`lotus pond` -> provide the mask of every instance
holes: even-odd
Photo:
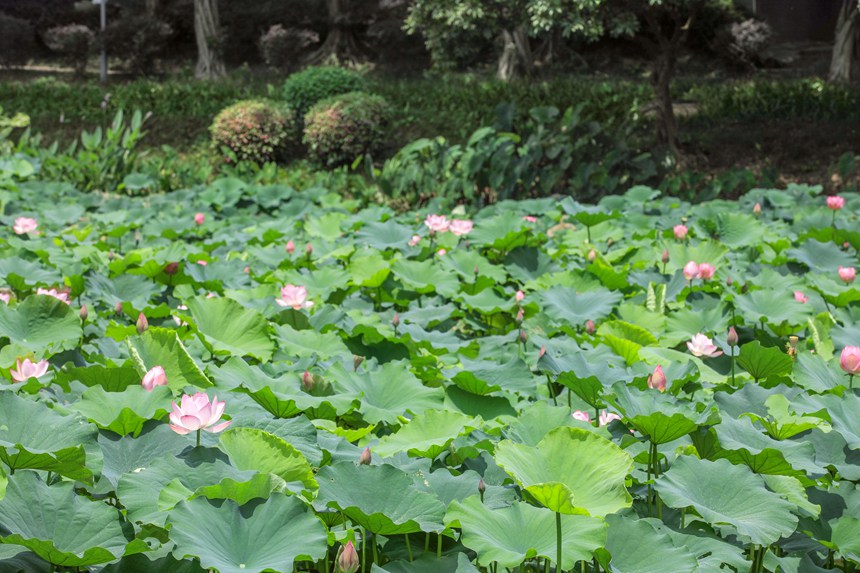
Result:
[[[32,180],[4,183],[0,273],[6,304],[0,303],[0,462],[0,571],[201,572],[315,572],[464,573],[483,571],[662,573],[855,571],[860,561],[860,400],[853,385],[860,342],[860,294],[852,272],[858,264],[860,199],[853,193],[839,208],[813,187],[751,191],[739,201],[690,205],[641,186],[588,207],[569,199],[497,204],[475,213],[396,213],[381,205],[362,209],[325,188],[295,190],[222,178],[206,188],[138,198],[77,193],[70,185]]]

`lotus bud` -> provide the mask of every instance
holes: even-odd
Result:
[[[139,313],[139,315],[136,324],[136,329],[139,334],[143,333],[145,331],[149,328],[148,321],[143,313]]]
[[[359,567],[359,558],[352,541],[348,541],[346,545],[341,548],[337,557],[336,570],[337,573],[355,573]]]
[[[309,371],[305,371],[302,376],[301,383],[303,388],[307,393],[313,390],[315,383],[313,375],[310,374]]]
[[[305,253],[309,258],[313,252],[313,248],[311,244],[307,242],[305,250]]]
[[[481,478],[480,477],[477,487],[481,501],[483,502],[484,496],[484,494],[486,490],[486,485],[483,479]]]
[[[662,254],[661,260],[663,264],[667,264],[668,263],[670,259],[670,255],[668,249],[665,249]]]
[[[614,243],[614,241],[612,238],[608,238],[610,239],[607,239],[607,247],[611,247]]]
[[[518,290],[515,294],[515,301],[518,303],[523,301],[525,297],[525,295],[523,291],[522,290]]]
[[[479,267],[476,265],[473,270],[473,273],[476,275],[474,276],[478,276],[480,272]]]
[[[88,309],[85,303],[81,308],[79,314],[81,321],[86,321],[88,317]]]
[[[519,342],[523,343],[523,344],[527,342],[527,335],[525,331],[524,330],[520,330],[519,335]]]
[[[194,217],[194,220],[197,225],[201,225],[204,223],[205,219],[205,215],[202,213],[196,213]]]
[[[165,265],[164,269],[164,273],[168,275],[173,275],[177,273],[178,269],[179,266],[177,262],[172,262]]]
[[[363,362],[364,361],[364,357],[356,355],[354,355],[353,360],[354,371],[357,371],[360,366]]]
[[[522,322],[524,318],[524,312],[522,308],[519,308],[516,315],[515,320],[517,324],[523,323]]]
[[[391,322],[394,328],[398,327],[400,323],[400,318],[398,313],[395,313],[393,317]]]
[[[726,281],[726,285],[729,287],[731,287],[733,283],[732,279],[731,277],[727,277]]]
[[[793,359],[797,356],[797,346],[799,339],[797,336],[790,336],[789,339],[788,347],[787,351],[789,356]]]
[[[727,341],[729,345],[733,347],[737,346],[739,339],[738,335],[734,327],[735,326],[731,326],[728,331],[727,337]]]
[[[594,249],[591,249],[587,255],[587,259],[589,262],[593,262],[596,258],[596,253]]]
[[[753,210],[753,215],[757,217],[761,215],[762,209],[761,204],[758,202],[754,205]]]
[[[365,447],[360,455],[358,460],[360,465],[370,465],[372,460],[371,451],[369,447]]]
[[[293,241],[292,240],[288,240],[286,244],[286,252],[290,255],[294,254],[295,250],[295,245]]]
[[[860,373],[860,347],[854,346],[845,346],[840,355],[840,367],[843,371],[852,376]]]
[[[662,366],[658,365],[652,374],[648,379],[648,387],[651,389],[656,389],[661,392],[665,392],[667,380],[665,374],[663,373]]]
[[[120,314],[124,311],[123,310],[122,302],[117,302],[114,308],[116,314]]]
[[[539,355],[539,359],[543,357],[546,353],[546,348],[547,347],[543,346],[540,348]]]
[[[595,324],[592,320],[588,320],[586,323],[585,328],[587,334],[592,335],[595,333]]]

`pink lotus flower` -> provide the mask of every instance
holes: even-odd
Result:
[[[762,209],[761,205],[758,201],[753,208],[753,215],[757,217],[761,215]]]
[[[574,419],[588,423],[591,423],[590,417],[588,413],[580,410],[576,410],[571,414]]]
[[[442,248],[437,251],[437,255],[439,256],[443,256],[447,254],[447,253],[446,249]]]
[[[665,392],[667,380],[665,374],[663,373],[662,366],[658,365],[648,379],[648,389],[657,389],[661,392]]]
[[[515,299],[518,303],[523,301],[525,297],[525,293],[521,290],[517,290],[515,294]]]
[[[197,260],[196,263],[197,264],[201,266],[207,266],[208,264],[208,262],[204,260],[200,259],[202,260]]]
[[[11,293],[7,291],[0,291],[0,301],[8,305],[11,299]]]
[[[860,347],[854,346],[847,346],[843,348],[840,357],[840,365],[841,369],[852,376],[860,373]]]
[[[414,246],[418,245],[421,240],[421,236],[419,235],[413,235],[409,241],[408,240],[408,245],[410,246]]]
[[[290,307],[296,310],[313,306],[313,302],[307,300],[308,293],[305,287],[288,284],[281,289],[281,297],[276,299],[276,303],[281,306]]]
[[[853,267],[843,267],[839,266],[838,269],[838,274],[840,279],[846,283],[850,283],[855,280],[856,272]]]
[[[617,414],[605,411],[601,411],[598,422],[599,426],[603,426],[607,425],[614,420],[621,420],[621,417]]]
[[[844,206],[844,198],[837,195],[835,196],[828,196],[826,200],[827,207],[832,210],[835,211],[842,209]]]
[[[796,301],[800,303],[804,303],[808,302],[808,297],[801,291],[794,291],[794,297]]]
[[[446,217],[442,215],[428,215],[424,222],[425,225],[433,232],[443,232],[447,231],[449,227],[449,223]]]
[[[348,541],[346,545],[342,547],[337,556],[336,561],[336,573],[356,573],[360,565],[359,558],[352,541]]]
[[[59,291],[55,288],[47,289],[39,287],[37,290],[36,294],[49,296],[57,299],[67,304],[67,305],[71,303],[70,297],[68,292],[63,291]]]
[[[15,382],[24,382],[31,378],[38,378],[44,375],[47,371],[49,364],[47,360],[42,360],[37,363],[33,363],[30,359],[24,359],[23,363],[19,357],[16,362],[16,368],[10,370],[10,375]]]
[[[220,419],[225,409],[225,402],[218,402],[216,396],[211,402],[205,393],[199,392],[192,396],[186,395],[181,396],[181,406],[172,401],[172,410],[169,416],[171,429],[182,436],[194,431],[202,430],[213,433],[220,432],[230,425],[232,421],[228,421],[216,424]]]
[[[29,233],[35,231],[38,226],[36,219],[24,217],[20,217],[15,219],[13,226],[13,231],[19,235]]]
[[[686,280],[691,281],[699,276],[699,266],[695,261],[690,261],[683,267],[683,273]]]
[[[686,238],[688,231],[688,229],[684,224],[680,224],[673,227],[673,230],[675,238],[680,241]]]
[[[205,219],[205,215],[202,213],[197,212],[199,213],[195,213],[194,220],[197,225],[201,225],[204,223]]]
[[[146,373],[142,380],[141,384],[144,389],[150,392],[157,386],[166,386],[168,382],[165,371],[162,366],[155,366]]]
[[[711,264],[707,263],[701,263],[698,267],[698,277],[702,280],[707,280],[711,278],[715,272],[715,268]]]
[[[292,255],[295,251],[295,245],[293,241],[292,240],[288,240],[285,247],[286,251],[289,255]]]
[[[701,333],[697,333],[686,343],[689,350],[694,356],[715,358],[723,354],[722,351],[718,350],[711,339]]]
[[[537,221],[537,217],[529,215],[527,215],[523,217],[523,220],[530,223],[536,223]]]
[[[461,236],[465,235],[469,233],[473,230],[473,222],[469,220],[462,220],[454,219],[450,224],[448,228],[450,232],[457,236]]]

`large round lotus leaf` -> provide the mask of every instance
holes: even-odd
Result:
[[[100,492],[114,490],[120,477],[124,474],[149,465],[152,461],[169,453],[178,454],[190,445],[187,437],[179,435],[172,431],[167,424],[155,423],[146,427],[142,433],[136,438],[129,436],[115,436],[109,433],[101,433],[98,437],[98,443],[103,459],[103,466],[101,472],[101,478],[97,484]]]
[[[182,390],[187,386],[194,386],[200,388],[206,388],[213,385],[191,357],[175,331],[152,327],[139,336],[133,336],[126,339],[131,356],[141,377],[154,366],[162,366],[167,377],[169,386],[173,391]]]
[[[860,561],[860,519],[848,515],[844,515],[836,520],[831,520],[830,524],[832,531],[832,541],[842,555],[855,561]]]
[[[615,394],[615,403],[625,419],[637,430],[648,437],[653,443],[662,444],[671,442],[693,431],[708,420],[711,411],[697,412],[695,405],[678,399],[670,394],[651,389],[643,391],[619,382],[614,386]]]
[[[245,308],[237,302],[227,298],[198,298],[190,299],[187,304],[196,325],[205,342],[212,348],[215,353],[238,356],[251,356],[265,362],[271,359],[275,346],[269,334],[269,325],[265,318],[254,310]]]
[[[631,505],[632,499],[625,486],[625,481],[633,466],[633,461],[629,454],[610,441],[586,430],[576,428],[562,427],[549,432],[534,448],[508,440],[501,441],[496,448],[496,462],[518,481],[524,489],[541,504],[553,511],[567,514],[584,513],[601,517]]]
[[[670,537],[657,529],[657,524],[651,520],[635,519],[626,516],[612,515],[606,518],[609,527],[605,546],[611,555],[610,570],[615,573],[692,573],[698,566],[697,558],[682,545],[676,545]]]
[[[81,324],[77,311],[73,310],[65,303],[53,297],[45,295],[31,295],[15,307],[4,304],[0,307],[0,336],[6,336],[13,342],[39,353],[49,347],[73,347],[82,335]]]
[[[136,436],[140,433],[145,422],[151,419],[160,419],[166,416],[170,407],[172,393],[168,387],[160,386],[148,392],[141,385],[127,387],[123,392],[108,392],[99,386],[88,389],[83,393],[80,401],[72,407],[100,427],[122,435],[130,434]]]
[[[670,469],[656,481],[656,487],[663,501],[669,506],[678,509],[692,507],[705,521],[714,525],[732,525],[740,535],[749,538],[752,543],[766,546],[794,532],[798,522],[797,518],[791,511],[796,506],[767,489],[762,478],[753,473],[745,466],[732,464],[725,460],[710,461],[686,456],[679,457]]]
[[[49,573],[51,570],[51,565],[32,552],[21,546],[8,544],[2,544],[0,547],[0,573]]]
[[[168,521],[171,540],[176,543],[175,556],[182,558],[191,556],[198,557],[203,568],[214,568],[220,573],[259,573],[265,571],[291,571],[296,559],[321,559],[327,548],[327,535],[325,527],[306,505],[296,498],[274,492],[269,499],[260,502],[254,501],[241,506],[230,500],[216,502],[198,498],[181,503],[171,511]]]
[[[74,483],[65,481],[49,486],[33,471],[22,471],[10,476],[5,498],[0,503],[0,532],[4,542],[26,547],[43,559],[57,565],[80,567],[108,562],[122,556],[129,540],[124,536],[119,510],[102,502],[92,501],[75,493]]]
[[[421,531],[439,532],[443,530],[442,519],[446,508],[435,496],[418,490],[405,472],[389,464],[381,465],[360,466],[353,462],[339,462],[321,469],[316,476],[320,487],[316,503],[324,507],[339,509],[348,517],[371,532],[383,535],[413,533]]]
[[[428,410],[414,418],[397,432],[383,437],[373,448],[373,452],[383,457],[387,457],[399,452],[407,452],[411,455],[426,457],[432,459],[439,455],[457,436],[475,429],[480,425],[480,421],[471,417],[451,411]]]
[[[462,531],[461,542],[468,548],[476,552],[478,564],[486,566],[495,561],[505,567],[515,567],[526,559],[534,557],[551,558],[555,561],[557,553],[556,522],[555,514],[551,511],[521,502],[516,502],[507,508],[492,510],[482,503],[479,497],[473,496],[461,502],[453,501],[446,514],[445,523],[450,527],[460,527]],[[583,515],[562,515],[561,520],[563,545],[562,569],[571,569],[577,561],[590,560],[594,550],[604,545],[606,538],[606,525],[603,520]]]
[[[92,477],[91,470],[85,467],[86,460],[85,445],[94,444],[97,429],[79,416],[64,416],[49,408],[44,404],[21,398],[11,392],[0,392],[0,460],[14,470],[26,468],[50,471],[75,479],[89,481]]]
[[[597,321],[607,316],[622,298],[621,293],[603,289],[580,293],[571,288],[560,286],[556,286],[543,291],[540,296],[543,303],[543,309],[552,322],[575,327],[584,323],[588,320]]]
[[[170,555],[156,559],[157,558],[150,559],[148,555],[142,554],[136,554],[124,557],[116,563],[109,565],[101,570],[101,573],[206,573],[206,570],[201,568],[197,561],[188,559],[179,561]]]
[[[302,454],[291,445],[279,437],[258,429],[246,428],[235,428],[222,433],[220,440],[222,448],[228,453],[233,466],[240,470],[254,470],[264,473],[270,473],[282,479],[291,490],[299,492],[303,489],[314,491],[318,488],[311,466]]]
[[[738,365],[746,371],[757,380],[764,380],[771,376],[790,373],[793,365],[791,358],[779,349],[762,347],[758,340],[742,345],[737,361]]]

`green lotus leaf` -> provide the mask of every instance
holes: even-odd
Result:
[[[35,352],[42,352],[48,349],[74,348],[82,334],[78,313],[63,302],[53,297],[45,295],[31,295],[18,305],[14,307],[5,304],[0,307],[0,336],[8,337],[10,341]]]
[[[687,435],[703,424],[707,423],[711,415],[711,411],[698,412],[695,404],[679,400],[670,394],[651,389],[643,391],[622,383],[617,383],[614,387],[616,397],[612,400],[627,422],[637,430],[648,437],[651,442],[658,444],[668,443]]]
[[[544,312],[556,323],[563,323],[574,327],[585,324],[587,320],[598,321],[609,314],[621,299],[622,294],[604,289],[579,293],[573,289],[559,286],[550,288],[540,294]]]
[[[169,411],[172,394],[169,388],[160,385],[149,392],[139,385],[127,387],[123,392],[108,392],[98,386],[85,390],[80,401],[71,407],[101,428],[112,431],[120,435],[130,434],[135,437],[140,433],[145,422],[151,419],[163,419]]]
[[[187,304],[195,323],[205,342],[209,344],[216,354],[251,356],[265,362],[271,359],[275,346],[269,334],[269,324],[262,315],[250,309],[245,308],[237,302],[227,298],[198,298],[190,299]]]
[[[756,380],[764,380],[772,376],[776,376],[790,373],[793,365],[791,358],[785,353],[775,347],[763,347],[760,342],[754,341],[741,346],[739,355],[737,359],[737,364],[751,375]]]
[[[842,556],[855,561],[860,561],[860,519],[848,515],[845,515],[835,520],[829,522],[832,529],[832,541]]]
[[[426,457],[432,459],[442,453],[457,436],[472,431],[480,425],[480,421],[472,417],[454,412],[437,410],[427,410],[415,417],[395,433],[383,437],[373,448],[373,452],[385,458],[399,452],[406,452],[413,456]]]
[[[188,386],[192,386],[203,389],[212,386],[212,382],[205,375],[195,361],[191,357],[175,331],[161,328],[151,327],[140,335],[127,338],[126,342],[135,366],[141,377],[153,367],[160,366],[164,369],[170,390],[181,390]]]
[[[650,519],[635,519],[619,515],[611,515],[606,518],[609,527],[605,546],[611,555],[610,570],[614,573],[664,573],[668,571],[679,573],[691,573],[698,568],[697,558],[683,545],[675,543],[670,536],[660,530],[660,523]]]
[[[415,261],[400,259],[390,265],[394,276],[403,283],[406,288],[422,293],[436,292],[449,297],[455,295],[459,290],[459,282],[455,276],[435,264],[432,260],[422,261]]]

